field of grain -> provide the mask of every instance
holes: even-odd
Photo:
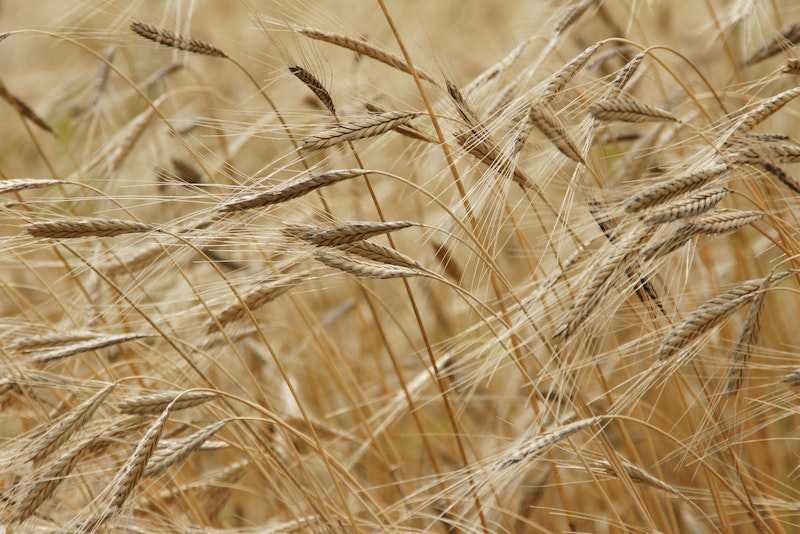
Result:
[[[800,315],[800,97],[800,4],[792,0],[89,0],[72,2],[6,0],[0,3],[0,393],[0,532],[266,533],[782,533],[800,532],[800,330],[791,325]]]

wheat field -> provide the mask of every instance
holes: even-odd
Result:
[[[800,330],[791,326],[800,313],[800,141],[800,55],[800,4],[791,0],[135,0],[5,1],[0,4],[0,125],[0,532],[437,533],[800,533]]]

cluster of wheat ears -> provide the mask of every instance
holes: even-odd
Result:
[[[276,53],[269,65],[243,46],[228,48],[189,24],[207,5],[175,2],[178,23],[158,12],[121,9],[126,21],[103,33],[11,29],[0,37],[7,54],[21,54],[36,39],[94,63],[75,87],[44,106],[6,69],[0,88],[9,146],[0,158],[0,532],[721,532],[793,532],[800,522],[797,433],[800,375],[797,284],[800,280],[800,186],[789,165],[800,162],[800,144],[794,141],[800,73],[793,47],[800,39],[800,11],[791,1],[743,0],[662,3],[589,0],[478,3],[365,0],[348,5],[371,17],[370,34],[318,29],[308,24],[313,6],[267,13],[243,0],[248,31]],[[461,10],[523,10],[526,29],[488,64],[456,23],[424,17],[425,8],[455,16]],[[462,50],[432,50],[423,33],[456,34]],[[222,16],[208,27],[221,34],[238,33]]]

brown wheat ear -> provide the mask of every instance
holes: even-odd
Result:
[[[4,100],[22,116],[46,132],[53,134],[53,131],[49,124],[43,119],[29,106],[19,98],[11,93],[2,81],[0,81],[0,97]]]
[[[307,86],[332,115],[336,116],[336,109],[332,98],[330,94],[319,79],[307,70],[300,66],[296,65],[289,67],[289,71],[293,75]]]
[[[358,277],[381,279],[402,278],[420,276],[424,275],[424,271],[394,265],[382,264],[362,261],[358,259],[339,254],[335,254],[322,251],[317,251],[314,256],[316,260],[330,267],[340,271],[346,272]]]
[[[644,219],[646,223],[651,225],[662,224],[701,214],[707,212],[715,207],[729,194],[730,190],[726,188],[711,188],[713,189],[702,190],[686,198],[661,206],[654,208],[645,214]]]
[[[167,30],[137,21],[133,21],[130,25],[130,29],[139,36],[162,45],[192,53],[210,56],[214,57],[227,58],[227,55],[221,50],[208,43],[196,39],[192,39],[177,35]]]

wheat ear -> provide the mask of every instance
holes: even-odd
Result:
[[[800,24],[792,24],[778,36],[770,40],[755,52],[745,61],[745,65],[753,65],[770,58],[795,45],[800,41]]]
[[[584,67],[591,58],[603,44],[601,43],[595,43],[587,48],[549,77],[540,97],[542,101],[546,102],[550,100],[563,90],[566,86]]]
[[[173,391],[166,391],[153,394],[130,398],[119,401],[116,406],[119,411],[126,414],[138,415],[159,413],[170,405],[172,410],[181,410],[197,406],[218,397],[215,392],[207,391],[191,391],[187,392]]]
[[[1,181],[0,182],[0,193],[15,192],[31,189],[43,188],[64,183],[60,180],[44,179],[10,179]]]
[[[742,330],[731,355],[731,366],[728,372],[725,393],[729,395],[736,393],[740,388],[744,380],[745,369],[750,358],[753,345],[757,342],[760,329],[760,317],[766,298],[766,290],[771,280],[767,278],[750,305]]]
[[[597,120],[606,121],[615,121],[632,123],[659,122],[663,121],[672,122],[677,120],[672,114],[668,112],[641,102],[627,95],[620,95],[615,97],[603,99],[591,105],[589,110],[591,115]]]
[[[583,162],[583,159],[578,148],[569,136],[554,114],[541,103],[535,103],[530,106],[529,119],[534,126],[563,154],[568,158],[577,162]]]
[[[353,257],[321,251],[317,251],[314,256],[316,260],[332,268],[360,277],[378,279],[402,278],[420,276],[424,274],[421,270],[381,263],[365,262]]]
[[[324,106],[327,108],[331,115],[336,116],[336,111],[332,97],[320,80],[309,71],[298,65],[289,66],[290,73],[307,86]]]
[[[302,175],[298,178],[284,183],[268,190],[230,201],[222,205],[220,210],[224,212],[238,211],[280,203],[305,195],[317,189],[368,173],[362,169],[343,169],[308,175]]]
[[[167,30],[137,21],[132,21],[129,28],[138,35],[144,38],[168,47],[192,53],[215,57],[228,58],[224,52],[210,44],[196,39],[188,38],[175,34]]]
[[[694,190],[707,184],[712,181],[717,179],[729,172],[729,167],[725,164],[715,164],[694,172],[686,174],[650,187],[635,195],[624,204],[625,210],[632,213],[657,205]]]
[[[331,129],[311,135],[303,140],[302,147],[307,150],[315,150],[330,147],[349,141],[373,137],[389,132],[399,126],[405,125],[421,114],[414,112],[395,112],[391,111],[379,114],[371,114],[359,120],[350,122],[341,122]]]
[[[747,281],[708,300],[692,312],[669,332],[663,339],[656,355],[657,361],[664,361],[681,351],[703,334],[718,324],[732,313],[740,306],[753,300],[770,285],[776,283],[782,279],[788,277],[791,273],[787,271],[782,271],[770,275],[765,278]]]
[[[104,336],[77,343],[36,355],[32,360],[35,363],[47,363],[69,357],[78,354],[120,344],[139,339],[150,337],[152,335],[137,333],[130,334],[121,334]]]
[[[713,188],[702,190],[683,199],[661,206],[652,209],[645,213],[643,218],[646,224],[654,225],[667,223],[694,216],[707,212],[715,207],[729,194],[730,190],[726,188]]]
[[[111,384],[80,404],[53,423],[47,431],[36,440],[28,454],[28,461],[37,462],[43,460],[62,445],[87,422],[116,386]]]
[[[87,237],[107,237],[152,231],[154,226],[134,221],[113,219],[96,219],[71,219],[57,221],[33,223],[26,226],[26,230],[31,236],[39,238],[62,239],[67,239]]]
[[[306,225],[286,225],[283,229],[283,234],[303,240],[318,246],[330,247],[349,244],[360,241],[376,236],[415,226],[412,221],[362,222],[352,222],[332,228],[324,229]]]
[[[228,421],[219,421],[208,426],[182,439],[167,444],[162,442],[162,446],[156,449],[149,461],[143,475],[145,477],[151,477],[162,473],[172,466],[180,462],[186,458],[193,452],[199,448],[211,437],[225,425]]]

